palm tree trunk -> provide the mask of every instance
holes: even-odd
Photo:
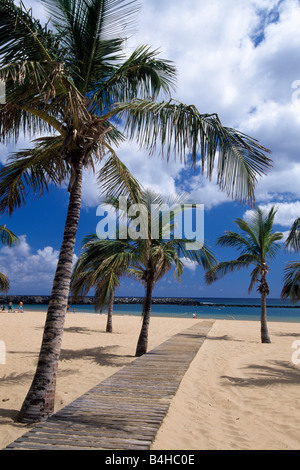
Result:
[[[266,301],[266,297],[267,297],[265,293],[262,293],[261,296],[261,342],[264,343],[271,343],[271,342],[268,331],[267,322],[267,314]]]
[[[268,331],[267,322],[267,313],[266,300],[267,296],[269,293],[269,288],[266,280],[266,276],[268,271],[266,266],[264,264],[261,270],[262,277],[261,280],[261,284],[259,288],[259,290],[261,294],[261,342],[264,343],[271,343],[271,342]]]
[[[114,292],[112,291],[109,298],[108,308],[107,321],[106,328],[106,332],[112,333],[112,318],[113,310],[114,296]]]
[[[143,306],[143,321],[142,326],[137,345],[136,352],[135,356],[137,357],[141,356],[147,352],[148,342],[148,336],[150,320],[151,312],[152,298],[152,294],[154,286],[154,281],[152,280],[147,281],[145,296]]]
[[[69,203],[66,220],[63,239],[49,303],[43,338],[36,371],[32,384],[23,404],[18,417],[19,422],[33,423],[43,421],[53,414],[54,408],[57,370],[60,355],[64,324],[68,300],[73,261],[73,257],[81,205],[82,183],[82,174],[83,170],[81,161],[77,161],[76,165],[74,165],[74,182],[70,191]]]

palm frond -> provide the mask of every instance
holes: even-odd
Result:
[[[3,213],[6,211],[10,214],[23,204],[26,204],[26,197],[31,189],[35,197],[39,197],[49,190],[49,184],[60,185],[70,174],[70,168],[66,160],[61,158],[59,152],[62,146],[62,140],[60,136],[37,139],[34,148],[17,152],[11,156],[11,162],[5,165],[0,171],[0,212]]]
[[[94,305],[96,309],[103,307],[107,302],[112,292],[120,286],[120,278],[125,275],[129,267],[136,264],[136,254],[133,246],[124,241],[103,239],[99,239],[96,234],[89,234],[83,240],[82,254],[75,264],[72,275],[71,284],[70,288],[73,296],[73,300],[82,295],[87,295],[90,289],[95,288]]]
[[[249,295],[252,291],[255,284],[255,283],[259,281],[260,269],[257,265],[251,273],[251,281],[248,289],[248,293]]]
[[[53,132],[55,130],[62,134],[64,133],[61,121],[61,114],[65,109],[67,92],[73,93],[72,99],[76,99],[74,91],[71,91],[72,85],[63,79],[64,71],[62,64],[55,62],[47,62],[41,63],[30,61],[19,63],[13,63],[1,69],[0,70],[0,79],[4,80],[6,84],[6,103],[1,107],[0,120],[0,137],[3,142],[8,142],[12,137],[16,142],[20,132],[30,137],[37,133]]]
[[[95,286],[94,304],[95,310],[101,310],[105,306],[106,306],[111,296],[120,285],[120,281],[118,276],[112,271],[108,271],[105,275]]]
[[[226,274],[231,273],[237,270],[237,271],[243,268],[246,268],[252,263],[248,262],[250,261],[237,259],[238,260],[227,261],[221,262],[205,273],[205,280],[209,285],[218,280],[224,277]]]
[[[240,234],[239,234],[235,232],[229,231],[217,239],[217,245],[219,245],[223,247],[226,247],[235,248],[242,251],[242,253],[251,252],[255,252],[256,246],[255,244],[251,243],[251,238],[250,241],[248,237],[244,237]]]
[[[297,218],[294,222],[292,226],[291,230],[287,239],[286,238],[285,246],[292,251],[294,251],[298,252],[300,249],[300,218]]]
[[[98,179],[99,189],[105,194],[107,198],[112,198],[118,196],[124,196],[129,198],[132,203],[137,203],[141,201],[142,187],[126,166],[118,157],[115,151],[109,146],[110,155],[105,164],[103,165],[98,174]]]
[[[204,242],[203,246],[199,249],[187,249],[186,247],[191,245],[192,241],[187,239],[183,239],[181,240],[174,240],[173,242],[175,247],[178,251],[178,254],[182,257],[187,258],[187,259],[196,263],[200,266],[206,271],[211,269],[217,264],[217,260],[214,253],[211,250]]]
[[[289,298],[294,301],[300,301],[300,262],[296,262],[294,263],[288,263],[284,271],[285,272],[284,279],[284,285],[281,294],[281,299],[287,299]]]
[[[27,9],[21,1],[18,7],[13,0],[1,1],[0,8],[0,67],[17,62],[24,62],[28,60],[39,62],[40,61],[50,61],[57,60],[57,51],[59,50],[57,42],[57,38],[54,33],[45,26],[42,26],[40,21],[32,16],[32,9]]]
[[[19,243],[19,239],[12,231],[7,228],[5,224],[4,225],[0,225],[0,240],[3,245],[6,245],[10,247]]]
[[[0,273],[0,291],[7,293],[9,291],[10,287],[10,283],[8,277],[2,273]]]
[[[109,115],[118,115],[123,119],[126,131],[130,139],[136,139],[140,146],[147,149],[151,155],[157,151],[159,145],[162,154],[166,154],[168,161],[171,154],[179,156],[185,163],[187,153],[191,154],[193,165],[200,158],[202,162],[202,172],[206,171],[207,177],[211,179],[215,167],[217,166],[217,182],[221,189],[226,192],[229,196],[250,204],[254,203],[254,189],[259,177],[265,175],[271,166],[271,160],[265,155],[271,152],[260,145],[258,141],[237,130],[223,126],[216,114],[200,114],[196,107],[170,101],[157,103],[150,100],[135,100],[129,103],[119,103]]]
[[[175,89],[176,77],[176,70],[174,66],[170,61],[159,58],[157,50],[153,51],[147,46],[139,46],[127,60],[113,70],[108,79],[100,81],[92,98],[94,105],[94,109],[101,113],[112,108],[117,102],[128,102],[138,97],[143,98],[151,97],[153,100],[157,97],[161,90],[169,96],[172,89]]]
[[[254,210],[254,214],[250,221],[248,222],[238,217],[235,221],[236,225],[245,233],[248,238],[244,238],[248,240],[249,245],[258,246],[260,242],[259,237],[259,229],[257,226],[257,215],[255,211]]]
[[[119,62],[124,57],[121,53],[123,43],[132,26],[135,22],[138,8],[135,0],[84,0],[42,0],[51,15],[51,21],[54,27],[60,34],[62,48],[67,51],[65,59],[69,69],[73,71],[73,75],[78,88],[85,94],[95,90],[95,85],[104,81],[112,72],[114,62]]]

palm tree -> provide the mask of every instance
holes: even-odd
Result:
[[[110,271],[113,262],[115,272],[132,276],[142,282],[145,287],[145,293],[142,314],[143,320],[136,350],[136,356],[141,356],[147,352],[149,327],[150,321],[153,291],[156,284],[169,271],[174,267],[174,274],[180,282],[184,269],[184,258],[192,261],[200,265],[205,269],[211,268],[216,261],[213,255],[206,246],[196,249],[192,246],[186,245],[191,241],[184,238],[175,238],[174,231],[178,220],[175,215],[181,216],[184,208],[182,204],[184,197],[180,195],[172,201],[148,190],[143,190],[140,196],[138,210],[142,215],[138,222],[138,232],[133,229],[129,230],[132,222],[136,221],[135,214],[130,216],[126,210],[128,226],[128,236],[126,240],[97,240],[97,236],[93,237],[89,250],[90,259],[94,257],[93,261],[95,273],[98,265],[101,272],[108,266]],[[116,210],[120,210],[119,201],[114,198],[108,198],[105,203],[110,203]],[[163,218],[161,208],[171,208],[167,218]],[[103,261],[104,246],[106,250],[107,260]],[[87,277],[85,286],[91,285]],[[119,221],[122,223],[122,213]],[[131,205],[128,200],[128,208]],[[153,230],[157,227],[157,233]]]
[[[49,135],[34,140],[32,148],[16,152],[0,172],[0,212],[9,214],[26,203],[27,194],[32,191],[35,197],[42,196],[52,185],[59,186],[68,179],[69,201],[63,239],[51,294],[41,349],[35,376],[18,418],[21,422],[34,422],[43,420],[53,413],[56,377],[71,276],[73,255],[80,212],[83,169],[96,167],[97,162],[106,160],[99,175],[104,189],[112,177],[115,186],[109,188],[114,195],[123,190],[134,198],[138,196],[134,178],[119,159],[115,150],[127,136],[135,140],[151,154],[161,147],[168,159],[173,154],[183,159],[189,151],[195,164],[199,154],[210,178],[215,163],[218,157],[218,183],[222,190],[244,202],[254,202],[254,188],[259,177],[270,169],[270,160],[266,155],[269,151],[260,145],[257,141],[237,130],[222,126],[217,114],[200,114],[194,106],[187,106],[170,99],[170,92],[175,85],[176,71],[173,64],[158,57],[158,53],[145,46],[138,47],[129,58],[124,57],[125,31],[133,25],[137,11],[136,0],[42,0],[49,12],[49,22],[44,26],[21,4],[18,8],[12,0],[2,0],[0,6],[0,78],[6,82],[6,104],[0,108],[0,140],[5,143],[12,139],[16,142],[21,131],[30,137],[40,133]],[[157,102],[161,90],[167,94],[168,102]]]
[[[134,263],[134,254],[133,247],[120,240],[99,239],[96,234],[90,234],[84,238],[83,243],[82,254],[75,264],[71,281],[71,290],[74,302],[80,296],[87,295],[91,288],[95,288],[94,299],[94,304],[95,310],[100,309],[107,304],[108,310],[106,332],[112,332],[112,320],[114,297],[115,291],[120,285],[120,278],[126,274],[126,270],[128,266]]]
[[[281,294],[281,298],[285,299],[289,298],[294,301],[300,301],[300,262],[292,262],[287,264],[285,268],[284,285]],[[285,246],[291,251],[299,252],[300,248],[300,217],[294,221],[288,237],[286,241]]]
[[[236,260],[221,262],[206,274],[206,281],[210,284],[219,279],[228,273],[243,268],[247,268],[251,265],[255,267],[251,273],[251,280],[248,292],[250,294],[256,282],[259,282],[258,290],[261,295],[261,339],[262,343],[270,343],[270,339],[267,326],[267,318],[266,299],[269,292],[269,287],[267,281],[267,276],[269,269],[266,261],[274,259],[280,247],[276,242],[282,239],[283,235],[282,233],[272,231],[276,211],[273,206],[266,215],[259,207],[254,211],[249,222],[247,222],[239,218],[234,221],[243,233],[229,232],[218,238],[217,244],[226,247],[232,247],[239,250],[241,254]]]
[[[0,242],[4,245],[10,247],[15,244],[19,243],[19,240],[17,236],[7,228],[5,224],[1,225],[0,226]],[[8,278],[5,274],[1,273],[0,274],[0,291],[7,293],[8,292],[10,287],[10,283]]]

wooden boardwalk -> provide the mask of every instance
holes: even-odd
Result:
[[[149,450],[159,428],[169,408],[171,402],[187,369],[204,341],[214,322],[209,320],[204,320],[196,323],[191,327],[170,338],[159,346],[129,364],[53,415],[44,422],[38,424],[28,432],[7,446],[5,450]]]

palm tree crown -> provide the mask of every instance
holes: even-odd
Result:
[[[12,247],[12,245],[18,244],[19,240],[17,236],[7,228],[5,224],[1,225],[0,226],[0,242],[4,245],[10,247]],[[5,274],[1,273],[0,274],[0,289],[1,291],[6,293],[8,292],[10,287],[10,283],[8,278]]]
[[[133,246],[122,240],[99,239],[96,234],[90,234],[83,239],[82,254],[75,264],[71,281],[71,290],[74,302],[80,296],[86,296],[92,287],[95,289],[94,298],[94,304],[95,310],[101,310],[106,305],[108,305],[108,314],[106,332],[112,332],[112,316],[114,296],[116,290],[120,285],[120,278],[127,274],[127,268],[136,262],[136,254]]]
[[[286,265],[284,272],[284,283],[281,294],[281,298],[284,299],[290,298],[293,301],[300,301],[300,262],[291,262]],[[291,251],[298,252],[300,251],[300,218],[297,218],[294,222],[292,226],[288,237],[285,244],[287,249]]]

